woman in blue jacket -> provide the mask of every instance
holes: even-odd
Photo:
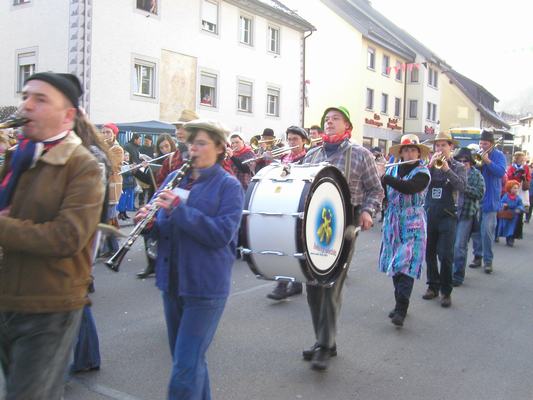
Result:
[[[158,213],[151,233],[158,239],[158,254],[156,262],[156,283],[162,293],[168,336],[173,362],[168,398],[184,400],[191,399],[210,399],[209,381],[205,354],[214,336],[229,293],[231,280],[231,269],[235,259],[237,236],[243,205],[243,192],[240,183],[220,166],[225,156],[226,132],[217,122],[196,120],[183,125],[189,133],[190,156],[195,158],[191,170],[185,175],[177,189],[160,191],[154,203],[161,208]],[[136,219],[144,218],[150,206],[145,206],[138,212]],[[162,186],[176,175],[176,171],[168,176]]]

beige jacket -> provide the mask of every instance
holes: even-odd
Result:
[[[87,302],[87,290],[90,282],[92,238],[99,222],[105,190],[101,177],[101,171],[96,160],[82,144],[78,136],[71,132],[61,143],[51,149],[38,160],[35,166],[22,174],[14,194],[8,216],[0,216],[0,245],[3,253],[0,262],[0,311],[39,313],[68,311],[82,308]]]

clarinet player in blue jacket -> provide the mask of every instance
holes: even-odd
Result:
[[[158,240],[158,254],[156,262],[156,283],[162,294],[168,336],[173,363],[167,398],[175,400],[210,399],[209,380],[205,355],[217,329],[230,289],[232,266],[235,260],[237,236],[243,205],[243,193],[240,183],[222,168],[220,163],[225,159],[226,132],[218,123],[204,120],[194,120],[183,125],[189,133],[188,141],[190,157],[195,157],[191,170],[185,174],[177,189],[159,191],[153,205],[160,207],[151,232]],[[141,220],[148,212],[150,206],[140,209],[135,219]],[[175,175],[176,171],[168,176],[162,187]]]

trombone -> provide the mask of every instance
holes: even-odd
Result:
[[[297,145],[295,146],[286,146],[272,150],[270,155],[273,159],[274,158],[280,157],[286,154],[292,150],[300,146]],[[255,161],[265,158],[266,154],[262,154],[262,155],[243,161],[242,164],[246,164]]]
[[[143,167],[144,163],[147,163],[147,165],[153,165],[152,163],[155,161],[168,157],[174,154],[176,152],[171,152],[166,154],[165,154],[156,158],[153,158],[148,160],[144,160],[140,163],[132,165],[120,172],[119,175],[121,175]]]
[[[503,141],[503,136],[502,136],[496,140],[487,150],[483,150],[481,149],[474,153],[472,156],[473,161],[475,166],[480,168],[483,164],[483,157],[487,154],[491,152],[495,147],[499,145],[500,144],[498,143]]]
[[[323,139],[322,137],[318,137],[316,138],[311,138],[306,140],[306,144],[304,146],[305,149],[308,150],[312,148],[314,146],[322,146],[323,144]]]
[[[393,166],[405,164],[410,163],[414,164],[415,162],[419,162],[424,161],[421,159],[417,159],[413,160],[409,160],[397,162],[384,164],[384,167],[387,168]]]
[[[267,144],[267,148],[271,148],[281,143],[281,139],[280,138],[276,138],[260,140],[257,136],[254,136],[250,141],[250,147],[255,151],[257,151],[261,146],[261,144]]]

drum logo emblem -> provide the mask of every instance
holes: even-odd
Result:
[[[332,256],[336,257],[337,251],[335,244],[336,240],[335,235],[337,223],[336,218],[335,208],[329,201],[325,201],[317,210],[315,218],[314,238],[315,238],[313,249],[318,252],[322,256]]]
[[[322,208],[321,222],[317,232],[320,244],[327,246],[330,244],[332,236],[332,210],[326,207]]]

